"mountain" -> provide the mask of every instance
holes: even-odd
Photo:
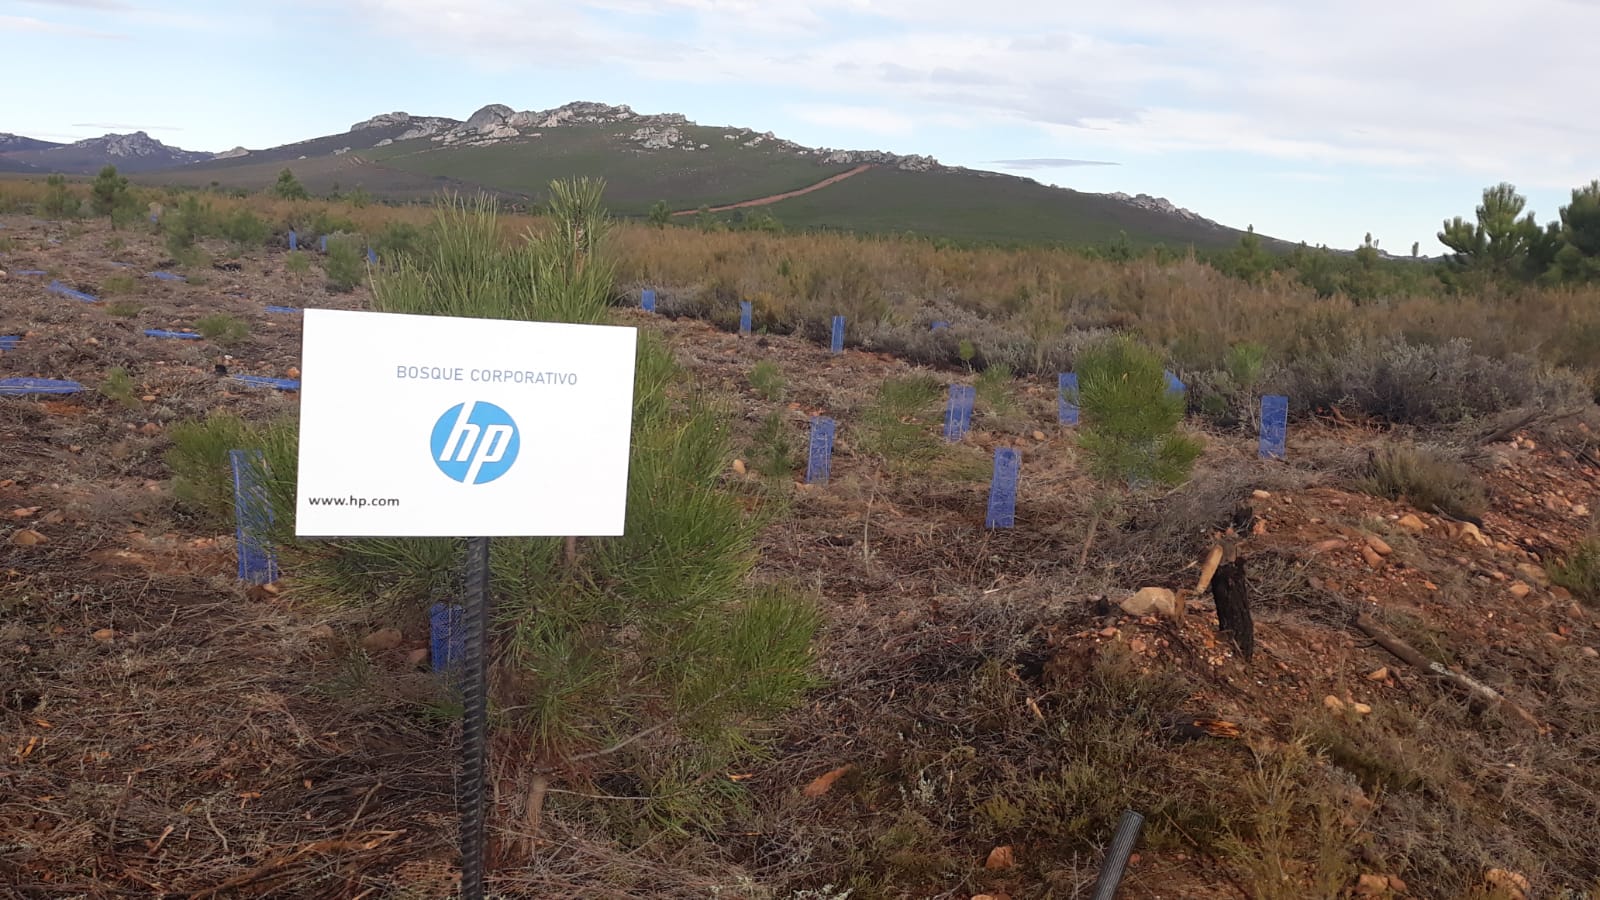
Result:
[[[128,134],[109,134],[68,144],[58,144],[5,134],[18,144],[14,147],[0,139],[0,158],[48,172],[83,175],[91,175],[107,164],[114,165],[123,173],[136,173],[163,170],[212,159],[215,154],[189,151],[169,146],[141,131]]]
[[[426,200],[442,189],[491,192],[517,207],[540,203],[550,180],[573,175],[605,178],[607,207],[618,216],[643,217],[660,202],[681,218],[703,209],[726,219],[765,213],[790,226],[877,232],[907,232],[966,241],[1096,243],[1126,235],[1132,245],[1219,247],[1235,244],[1243,233],[1157,197],[1092,193],[1050,186],[1019,176],[945,165],[930,156],[809,147],[745,127],[703,126],[678,113],[642,114],[625,105],[575,101],[552,109],[519,111],[501,104],[486,105],[464,119],[388,111],[352,125],[344,132],[263,149],[236,148],[221,154],[197,154],[166,147],[141,132],[31,150],[0,151],[0,158],[49,170],[89,174],[108,161],[148,183],[265,189],[287,168],[314,194],[361,187],[375,196],[396,200]]]

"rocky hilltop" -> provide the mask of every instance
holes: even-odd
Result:
[[[109,134],[74,142],[71,147],[86,153],[102,155],[112,161],[121,160],[161,160],[180,165],[209,160],[215,156],[211,153],[188,151],[167,145],[143,131],[137,131],[127,134]]]

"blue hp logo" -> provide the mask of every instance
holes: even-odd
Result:
[[[504,475],[516,460],[520,446],[520,434],[511,416],[503,408],[487,402],[475,401],[458,404],[448,409],[437,421],[431,436],[431,448],[434,460],[442,472],[453,480],[467,484],[480,484],[492,481]]]

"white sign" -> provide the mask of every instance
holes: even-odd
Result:
[[[306,537],[428,536],[597,536],[622,534],[626,499],[636,347],[635,328],[315,309],[304,310],[295,534]]]

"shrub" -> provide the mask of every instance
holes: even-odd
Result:
[[[975,391],[977,399],[982,401],[992,416],[1007,416],[1016,409],[1016,401],[1011,392],[1013,374],[1011,365],[1003,363],[997,363],[990,366],[978,375],[975,384]]]
[[[943,392],[942,382],[930,375],[909,375],[886,379],[880,386],[873,401],[863,410],[859,418],[857,449],[866,454],[878,457],[887,468],[894,471],[917,470],[936,459],[941,454],[938,439],[931,425],[937,418],[936,408]]]
[[[304,251],[295,250],[288,253],[285,260],[285,269],[293,275],[304,275],[310,271],[310,259]]]
[[[40,214],[47,218],[58,219],[67,218],[77,215],[80,209],[81,202],[68,186],[65,177],[59,174],[52,174],[46,178],[46,192],[40,206]]]
[[[1564,556],[1549,567],[1548,572],[1551,582],[1565,588],[1587,603],[1592,604],[1600,603],[1600,537],[1590,536],[1585,538],[1568,551]]]
[[[294,175],[290,169],[286,168],[280,172],[276,183],[273,189],[273,193],[280,198],[287,200],[306,200],[309,196],[306,190]]]
[[[1149,480],[1170,485],[1183,482],[1203,448],[1198,441],[1177,431],[1185,412],[1182,395],[1168,390],[1162,359],[1128,335],[1118,335],[1086,351],[1076,362],[1081,423],[1078,442],[1088,458],[1091,473],[1105,483],[1131,485]]]
[[[797,443],[786,422],[782,411],[773,410],[763,418],[754,436],[750,456],[752,464],[759,473],[774,479],[792,475],[803,461],[797,449]]]
[[[220,234],[232,243],[236,252],[263,245],[271,233],[270,226],[245,207],[239,207],[220,224]]]
[[[174,209],[169,210],[159,224],[166,234],[166,245],[169,252],[181,259],[195,244],[198,239],[215,232],[215,217],[209,201],[202,201],[196,194],[185,194]]]
[[[130,275],[120,274],[107,277],[100,285],[101,293],[107,295],[129,294],[138,291],[141,285],[138,279]]]
[[[127,207],[132,201],[129,195],[129,183],[127,177],[119,175],[114,165],[106,165],[99,172],[90,189],[90,205],[96,215],[109,217],[120,207]]]
[[[1458,519],[1476,521],[1488,506],[1483,484],[1470,467],[1441,448],[1391,444],[1372,453],[1367,476],[1359,485],[1364,491],[1393,500],[1403,499],[1419,510],[1440,513]]]
[[[107,398],[125,407],[134,408],[141,404],[131,377],[123,367],[115,367],[107,371],[99,386],[99,392]]]
[[[227,314],[215,314],[198,319],[195,324],[196,330],[205,338],[226,347],[235,345],[247,338],[250,332],[248,323]]]
[[[108,303],[106,309],[108,313],[114,316],[125,318],[131,318],[137,316],[143,309],[143,305],[135,301],[119,300]]]
[[[1536,360],[1520,355],[1497,360],[1473,352],[1471,342],[1460,338],[1433,345],[1411,343],[1399,336],[1374,340],[1355,339],[1343,352],[1320,351],[1289,359],[1273,380],[1276,393],[1287,394],[1294,414],[1346,405],[1391,423],[1419,425],[1453,424],[1520,407],[1562,409],[1584,402],[1588,387],[1570,373],[1546,371]]]
[[[769,401],[780,401],[784,395],[786,382],[778,365],[771,361],[764,360],[753,366],[749,378],[751,388],[763,399]]]
[[[360,239],[354,236],[338,235],[329,239],[323,266],[329,290],[346,294],[362,283],[366,270],[366,261],[362,252]]]

